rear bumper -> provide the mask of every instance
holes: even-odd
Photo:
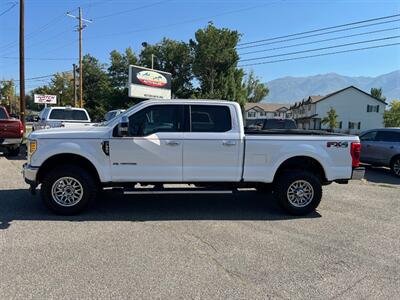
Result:
[[[351,180],[362,180],[364,178],[365,172],[365,168],[363,167],[357,167],[359,168],[354,168],[352,171],[352,175]]]
[[[37,179],[36,181],[38,171],[39,169],[38,167],[34,167],[26,163],[23,165],[23,169],[22,171],[25,182],[30,185],[36,187],[37,183]]]
[[[5,146],[20,145],[22,142],[22,138],[0,138],[0,146]]]

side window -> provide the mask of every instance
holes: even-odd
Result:
[[[362,141],[374,141],[377,134],[377,132],[375,131],[371,131],[373,132],[369,132],[361,136],[360,139]]]
[[[379,131],[376,138],[377,141],[392,142],[400,142],[400,132],[390,131]]]
[[[191,105],[191,132],[225,132],[231,130],[232,126],[231,117],[229,107],[225,106],[209,105]]]
[[[141,137],[150,135],[154,133],[161,132],[183,132],[183,106],[179,105],[155,105],[143,109],[129,117],[129,136]]]

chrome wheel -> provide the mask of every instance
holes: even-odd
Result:
[[[83,188],[80,182],[76,179],[72,177],[63,177],[54,182],[51,189],[52,197],[56,203],[64,207],[70,207],[75,205],[82,199],[83,195]]]
[[[308,182],[304,180],[297,180],[292,183],[289,187],[287,191],[287,198],[291,205],[295,206],[296,207],[301,208],[306,206],[312,202],[314,195],[314,190],[311,184]]]
[[[396,159],[393,164],[393,171],[396,175],[400,176],[400,159]]]

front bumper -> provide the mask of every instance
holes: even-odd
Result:
[[[359,168],[354,168],[352,172],[352,175],[351,180],[362,180],[364,178],[365,172],[365,168],[363,167],[357,167]]]
[[[34,167],[26,163],[23,165],[23,169],[22,171],[25,182],[30,185],[36,187],[37,185],[37,174],[39,169],[38,167]]]

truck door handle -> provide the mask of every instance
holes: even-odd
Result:
[[[166,145],[173,146],[177,146],[181,144],[177,141],[171,140],[166,140]]]
[[[222,143],[224,146],[232,146],[236,145],[236,142],[231,140],[223,140]]]

